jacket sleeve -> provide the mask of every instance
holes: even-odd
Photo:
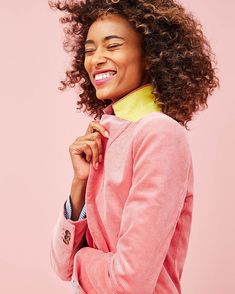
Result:
[[[61,279],[66,281],[71,280],[73,269],[73,262],[75,253],[86,244],[86,234],[88,227],[86,218],[75,221],[65,218],[65,212],[66,202],[61,210],[56,223],[54,227],[51,240],[50,253],[50,262],[53,270]]]
[[[150,120],[143,124],[136,135],[133,144],[133,181],[124,208],[122,216],[116,251],[105,253],[97,249],[85,247],[76,252],[73,276],[73,284],[83,293],[92,293],[148,294],[153,293],[173,236],[184,202],[187,192],[188,178],[191,161],[191,154],[183,127],[176,122],[166,119],[161,119],[154,123]]]

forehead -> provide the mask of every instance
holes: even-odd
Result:
[[[109,35],[119,35],[125,38],[126,37],[135,39],[139,39],[139,35],[134,29],[127,19],[119,15],[111,14],[107,14],[109,15],[104,15],[100,17],[94,22],[92,24],[89,29],[87,37],[87,39],[101,39],[106,36]]]

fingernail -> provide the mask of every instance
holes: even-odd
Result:
[[[95,169],[98,169],[99,163],[100,162],[96,162],[95,167]]]
[[[109,134],[106,130],[104,133],[107,138],[109,138]]]

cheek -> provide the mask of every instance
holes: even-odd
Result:
[[[84,67],[85,69],[88,73],[89,74],[90,69],[90,65],[88,64],[90,64],[88,59],[86,58],[85,57],[84,63]]]
[[[143,59],[141,53],[132,51],[125,54],[121,54],[123,55],[119,57],[119,68],[129,72],[127,73],[129,74],[136,74],[143,69]]]
[[[139,80],[141,77],[143,69],[143,66],[140,59],[139,60],[137,56],[136,58],[129,58],[127,62],[125,64],[123,68],[124,68],[125,73],[124,73],[126,78],[132,80]]]

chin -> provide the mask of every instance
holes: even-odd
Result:
[[[115,94],[110,91],[111,92],[107,91],[96,91],[96,96],[99,100],[103,100],[108,99],[113,100],[113,99],[115,96]]]

